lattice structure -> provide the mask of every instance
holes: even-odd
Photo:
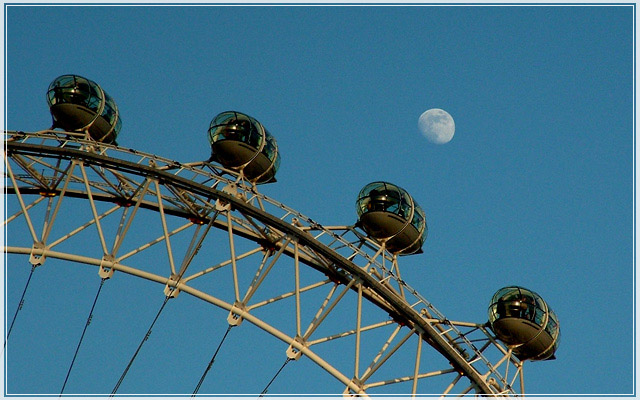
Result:
[[[134,150],[84,139],[83,135],[59,131],[5,132],[5,174],[8,214],[4,223],[7,234],[6,253],[25,255],[35,267],[53,258],[95,267],[102,279],[115,279],[120,272],[161,284],[170,299],[183,292],[228,312],[227,322],[231,327],[249,322],[288,345],[287,359],[296,360],[307,357],[335,378],[346,394],[374,393],[381,387],[405,382],[410,393],[444,393],[514,395],[524,392],[523,365],[494,335],[485,323],[459,322],[446,317],[401,278],[401,261],[355,226],[325,226],[283,204],[264,195],[234,172],[208,162],[183,163]],[[396,362],[402,352],[416,362],[409,364]]]

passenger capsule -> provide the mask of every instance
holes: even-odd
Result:
[[[280,164],[280,156],[275,138],[268,132],[260,122],[245,114],[234,111],[228,111],[219,114],[212,120],[208,131],[209,141],[211,145],[212,153],[211,161],[215,161],[227,168],[239,171],[250,181],[256,183],[268,183],[276,181],[275,176]]]
[[[81,131],[88,132],[90,137],[97,141],[114,144],[122,124],[116,103],[99,85],[92,81],[77,75],[64,75],[57,78],[50,84],[47,94],[47,99],[54,123],[54,128],[58,127],[67,131]]]
[[[489,321],[491,328],[499,339],[512,349],[514,354],[521,360],[538,360],[555,359],[555,352],[558,346],[560,334],[558,319],[554,313],[540,296],[534,292],[518,286],[510,286],[501,289],[494,294],[489,307]]]
[[[368,235],[380,242],[384,243],[387,250],[392,253],[401,255],[419,253],[426,238],[428,230],[424,211],[404,189],[390,183],[378,181],[368,184],[360,191],[356,203],[356,207],[360,225]]]

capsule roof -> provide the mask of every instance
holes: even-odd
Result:
[[[90,137],[97,141],[114,144],[121,129],[122,123],[116,103],[98,84],[86,78],[76,75],[62,75],[54,80],[49,86],[47,93],[47,100],[54,123],[54,127],[58,127],[68,131],[83,131],[88,132]]]
[[[523,360],[528,359],[537,360],[554,359],[560,338],[560,332],[558,319],[555,313],[537,293],[519,286],[508,286],[497,291],[492,298],[489,308],[489,322],[497,337],[513,349],[514,354]]]
[[[208,132],[208,136],[212,151],[212,161],[216,161],[228,168],[241,171],[248,180],[255,183],[264,183],[275,182],[275,176],[280,164],[280,156],[276,140],[264,127],[259,121],[243,113],[235,111],[227,111],[219,114],[211,121]]]
[[[386,248],[392,253],[401,254],[412,254],[420,252],[427,235],[428,229],[424,211],[414,200],[407,191],[396,185],[381,180],[367,184],[359,193],[356,203],[356,210],[359,218],[359,222],[362,227],[372,238],[385,243]]]

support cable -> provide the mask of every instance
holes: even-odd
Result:
[[[37,265],[32,265],[32,267],[28,278],[24,289],[19,303],[16,311],[13,318],[8,331],[7,336],[5,340],[3,350],[6,349],[7,342],[19,312],[22,308],[24,304],[24,299],[31,279],[34,271]]]
[[[216,212],[209,222],[204,233],[199,240],[195,248],[190,255],[188,250],[176,280],[176,286],[173,286],[166,296],[164,301],[145,335],[128,364],[117,383],[113,389],[110,397],[113,397],[116,393],[144,343],[149,337],[152,331],[152,329],[170,298],[172,298],[174,293],[177,289],[178,282],[181,280],[188,266],[192,260],[199,251],[202,245],[202,243],[218,214],[218,212]],[[171,261],[172,269],[173,271],[173,261]],[[190,247],[194,244],[193,240]],[[165,239],[169,245],[168,239]]]
[[[268,389],[270,386],[275,380],[280,373],[284,368],[292,359],[293,358],[287,358],[283,365],[280,368],[271,380],[266,386],[261,393],[259,397],[265,397],[263,396],[267,393]]]
[[[152,331],[152,329],[170,298],[172,298],[174,293],[177,289],[178,283],[182,278],[188,266],[192,260],[199,251],[202,245],[204,239],[212,225],[218,214],[218,212],[216,212],[207,225],[205,232],[200,238],[197,244],[190,254],[188,250],[176,280],[176,285],[167,293],[164,301],[145,335],[128,364],[117,383],[113,389],[110,398],[115,395],[133,363],[145,341],[147,341]],[[174,269],[173,262],[169,247],[168,247],[169,255],[171,258],[172,272]],[[167,246],[169,246],[169,242],[166,237]],[[194,244],[193,240],[190,247],[191,249]],[[158,197],[160,192],[158,188]],[[165,237],[166,235],[166,226],[165,228]]]
[[[61,396],[63,393],[73,367],[81,345],[83,341],[86,331],[91,322],[93,316],[93,312],[100,294],[103,286],[107,278],[102,278],[97,292],[91,308],[85,325],[81,336],[76,349],[70,365],[60,393]]]
[[[229,325],[226,331],[215,352],[212,358],[207,366],[196,387],[193,392],[192,396],[190,397],[195,397],[199,390],[205,378],[212,366],[219,351],[229,332],[234,325]]]
[[[149,337],[152,331],[152,329],[171,296],[171,292],[170,294],[166,296],[164,301],[145,335],[132,357],[112,391],[110,397],[113,397],[116,393],[134,361],[141,349],[144,343]]]

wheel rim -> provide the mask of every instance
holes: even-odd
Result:
[[[103,272],[119,271],[177,289],[239,316],[288,345],[290,355],[298,352],[324,369],[352,393],[375,392],[376,388],[403,382],[411,382],[411,391],[417,392],[429,376],[449,375],[450,384],[439,390],[443,392],[514,393],[518,381],[523,389],[521,365],[493,336],[483,324],[452,322],[400,278],[398,260],[384,251],[352,226],[324,227],[305,216],[257,192],[253,185],[235,181],[233,173],[207,163],[184,164],[143,153],[85,141],[59,132],[8,133],[6,145],[7,192],[11,195],[14,213],[9,213],[5,226],[9,234],[5,253],[29,255],[33,262],[39,257],[54,258],[100,267]],[[226,256],[216,264],[198,270],[188,261],[189,245],[173,239],[184,233],[190,238],[184,243],[197,243],[209,222],[220,237],[227,235]],[[58,210],[64,210],[71,198],[85,203],[94,219],[55,236],[44,226],[60,226]],[[253,288],[272,276],[275,263],[287,264],[290,271],[290,284],[273,297],[254,298]],[[356,338],[351,352],[352,364],[345,368],[316,351],[326,343],[336,342],[344,337]],[[161,227],[153,238],[127,247],[132,227],[144,219],[137,215],[143,211],[157,216]],[[196,283],[224,269],[231,275],[228,299],[211,295]],[[170,267],[160,271],[126,264],[128,260],[144,259],[147,249],[163,247]],[[293,303],[287,330],[261,318],[259,313],[284,300]],[[62,250],[66,242],[90,232],[97,238],[93,257]],[[416,362],[396,376],[382,374],[393,361],[393,354],[411,346]],[[325,318],[341,311],[351,312],[343,330],[332,334],[315,335]],[[361,337],[381,330],[377,352],[365,355]],[[373,308],[393,318],[363,321],[361,317]],[[257,265],[245,278],[238,277],[240,263],[246,259]],[[423,370],[434,357],[447,367]],[[319,303],[306,308],[306,296],[312,292]],[[20,223],[25,235],[10,235],[11,228]],[[351,297],[351,305],[343,309],[342,298]],[[315,275],[304,283],[300,279],[310,271]],[[511,370],[498,370],[511,364]]]

